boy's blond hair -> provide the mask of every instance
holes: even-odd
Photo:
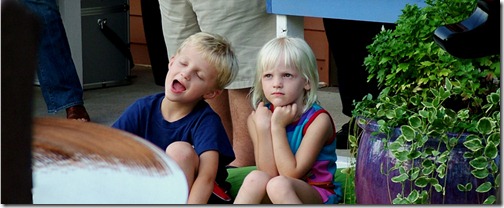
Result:
[[[209,62],[217,71],[216,89],[223,89],[231,83],[236,76],[238,69],[238,61],[236,56],[232,48],[230,43],[222,36],[215,34],[204,32],[200,32],[192,35],[182,42],[182,43],[175,53],[178,54],[185,46],[191,45],[198,49],[203,56],[203,58]]]
[[[294,68],[309,82],[310,90],[305,91],[304,98],[304,105],[303,112],[310,108],[313,104],[318,102],[317,93],[319,78],[316,59],[314,54],[309,45],[303,40],[304,39],[292,37],[284,36],[275,38],[266,43],[259,52],[257,60],[257,68],[254,86],[251,91],[251,101],[255,110],[260,102],[269,103],[264,94],[262,86],[262,75],[264,71],[273,69],[278,61],[284,56],[285,66]]]

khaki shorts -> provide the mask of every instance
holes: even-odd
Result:
[[[276,20],[275,15],[266,13],[265,0],[159,0],[162,19],[162,24],[165,41],[169,57],[173,56],[179,45],[188,37],[193,34],[201,31],[219,34],[225,37],[231,44],[237,56],[239,64],[239,71],[237,77],[226,89],[235,89],[250,88],[253,84],[256,68],[256,61],[257,55],[261,47],[268,41],[276,37]]]

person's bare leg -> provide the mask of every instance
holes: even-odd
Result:
[[[268,181],[272,178],[266,173],[258,170],[254,170],[247,175],[244,179],[243,183],[238,192],[236,198],[235,196],[234,204],[257,204],[262,203],[260,204],[266,203],[270,204],[271,202],[266,194],[266,188]]]
[[[231,143],[232,144],[236,159],[228,165],[238,167],[251,166],[255,165],[253,146],[247,127],[247,119],[253,108],[251,107],[250,100],[248,96],[250,88],[245,88],[247,89],[224,90],[222,94],[215,98],[207,100],[207,101],[215,112],[219,115],[225,128]]]
[[[168,156],[176,162],[184,173],[186,178],[189,190],[191,190],[194,181],[196,177],[199,166],[199,158],[191,144],[184,142],[174,142],[168,146],[165,152]]]
[[[318,204],[323,203],[322,198],[318,191],[311,186],[307,183],[299,179],[295,179],[290,177],[284,176],[278,176],[271,179],[268,183],[266,188],[267,194],[272,203],[277,204]]]
[[[253,146],[248,130],[247,123],[247,119],[253,109],[250,103],[249,94],[250,88],[242,89],[228,90],[229,98],[229,106],[231,106],[230,112],[232,120],[233,132],[233,141],[232,143],[236,158],[230,165],[238,167],[249,166],[255,165],[255,162]]]
[[[228,94],[228,90],[223,90],[223,92],[218,96],[212,99],[206,100],[214,111],[220,116],[223,125],[225,129],[231,144],[233,144],[233,128],[231,118],[229,102]]]

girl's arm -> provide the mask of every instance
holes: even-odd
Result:
[[[276,163],[274,159],[273,152],[271,134],[271,111],[267,108],[263,106],[265,105],[261,102],[256,110],[252,112],[248,118],[247,122],[248,128],[254,147],[254,153],[257,169],[263,171],[267,173],[271,176],[277,176],[278,172],[276,167]]]
[[[207,204],[210,197],[212,193],[217,173],[219,157],[219,152],[211,150],[213,151],[205,151],[199,156],[200,160],[197,174],[194,182],[189,193],[188,204]]]
[[[306,174],[313,165],[317,157],[324,145],[333,134],[333,128],[330,116],[324,113],[318,115],[308,128],[303,138],[299,148],[294,156],[287,140],[285,127],[287,126],[286,121],[290,118],[294,119],[297,115],[290,109],[284,109],[284,107],[290,107],[285,105],[279,113],[280,118],[284,118],[283,122],[272,122],[272,130],[273,140],[274,156],[277,163],[277,167],[279,174],[296,178],[300,178],[306,175]],[[275,112],[279,110],[279,108],[275,108]]]

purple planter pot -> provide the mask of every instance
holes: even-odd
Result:
[[[379,127],[374,121],[364,125],[358,124],[364,130],[359,142],[358,154],[356,161],[356,172],[355,181],[356,201],[357,204],[391,204],[393,199],[401,192],[401,184],[392,182],[390,178],[399,175],[397,170],[390,172],[388,176],[381,173],[381,165],[385,173],[389,168],[394,166],[394,158],[390,151],[383,149],[383,144],[382,139],[385,135],[372,135],[372,133],[377,131]],[[493,181],[493,178],[488,178],[484,180],[479,180],[473,177],[470,172],[469,160],[463,159],[463,153],[468,150],[462,144],[463,138],[456,147],[452,151],[448,164],[448,172],[446,176],[446,194],[444,198],[441,193],[436,192],[433,187],[430,197],[430,204],[481,204],[490,194],[494,194],[493,190],[485,194],[475,192],[475,189],[484,182],[489,180]],[[462,192],[457,189],[457,184],[465,184],[471,182],[473,186],[472,191],[468,192]],[[393,142],[400,133],[400,129],[395,129],[393,138],[389,139],[389,142]],[[428,141],[425,146],[437,147],[438,142],[432,141]],[[408,186],[405,187],[405,195],[407,196],[411,190],[408,180]],[[444,179],[438,179],[442,185]],[[425,187],[430,189],[430,186]]]

